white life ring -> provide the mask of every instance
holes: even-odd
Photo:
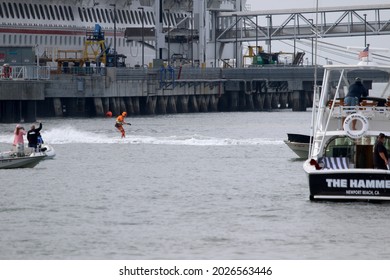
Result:
[[[354,139],[357,139],[363,137],[367,131],[369,127],[369,123],[368,119],[364,116],[356,113],[349,115],[345,120],[343,125],[344,129],[348,136]],[[361,122],[362,126],[361,130],[352,130],[351,127],[350,127],[353,120],[356,120]]]

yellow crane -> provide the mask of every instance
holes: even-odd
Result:
[[[83,50],[57,50],[57,57],[55,60],[57,63],[57,70],[59,73],[63,72],[67,74],[70,68],[68,64],[72,63],[74,67],[79,67],[88,66],[92,63],[94,63],[98,66],[102,63],[106,66],[107,58],[107,49],[105,43],[104,33],[101,29],[100,25],[96,24],[94,31],[87,31]]]
[[[107,61],[106,62],[107,49],[105,43],[104,33],[101,29],[100,25],[96,24],[95,26],[95,30],[92,32],[87,32],[86,37],[85,45],[83,55],[84,63],[88,61],[89,62],[93,62],[97,64],[102,63],[104,63],[105,66]]]

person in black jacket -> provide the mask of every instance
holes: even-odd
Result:
[[[359,105],[360,98],[365,97],[367,97],[369,94],[367,90],[362,83],[361,79],[358,77],[355,79],[355,83],[354,83],[349,86],[348,93],[344,100],[345,105],[351,107]],[[352,120],[352,130],[356,130],[356,120]],[[343,118],[343,124],[345,119],[346,118]]]
[[[38,137],[40,137],[40,131],[42,128],[42,124],[41,122],[38,128],[35,128],[35,125],[32,125],[30,130],[27,133],[28,146],[31,148],[34,148],[34,151],[37,151],[38,141]]]
[[[387,149],[384,145],[386,138],[385,134],[381,133],[380,133],[374,147],[373,157],[374,163],[374,168],[379,169],[383,169],[387,170],[388,168],[388,163],[389,165],[388,158],[389,158]]]
[[[345,101],[346,105],[349,106],[354,106],[358,105],[360,97],[366,97],[369,95],[367,90],[362,83],[361,79],[357,77],[354,84],[351,84],[348,90],[348,93],[344,101]]]

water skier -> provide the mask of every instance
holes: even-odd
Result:
[[[128,113],[124,112],[116,118],[116,121],[115,126],[121,133],[121,138],[124,138],[125,136],[125,131],[123,127],[123,124],[131,125],[130,123],[126,123],[125,120],[125,116],[126,118],[127,114]]]

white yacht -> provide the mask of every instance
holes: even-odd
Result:
[[[375,169],[373,159],[373,149],[379,134],[384,133],[387,137],[384,145],[388,150],[390,146],[390,66],[384,65],[379,65],[366,61],[357,65],[324,65],[325,70],[322,88],[313,105],[312,128],[312,142],[308,157],[303,166],[308,178],[311,200],[334,200],[381,201],[390,200],[390,170],[384,169]],[[358,76],[362,80],[364,85],[369,92],[369,96],[361,99],[357,106],[346,106],[343,101],[344,94],[348,89],[349,84],[355,81]],[[357,123],[354,130],[353,122]]]

